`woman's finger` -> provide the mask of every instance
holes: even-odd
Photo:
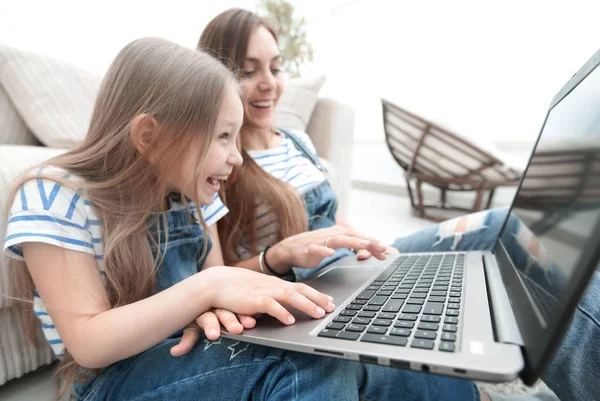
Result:
[[[219,321],[225,328],[229,333],[234,334],[241,334],[244,328],[238,320],[237,316],[233,312],[223,309],[216,309],[215,313]]]
[[[199,336],[199,330],[195,325],[184,329],[183,334],[178,344],[171,348],[170,352],[172,356],[177,357],[184,355],[191,351],[194,346],[198,340]]]
[[[368,250],[364,249],[360,250],[356,253],[358,261],[359,260],[363,260],[368,259],[371,255],[371,254]]]
[[[214,312],[210,311],[203,314],[196,319],[196,323],[204,332],[208,340],[214,340],[218,339],[220,335],[220,331],[221,327],[217,316]]]

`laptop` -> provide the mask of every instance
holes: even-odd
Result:
[[[476,380],[505,381],[520,377],[526,384],[533,385],[553,354],[599,261],[600,253],[600,161],[600,49],[565,85],[553,100],[512,204],[509,216],[498,236],[493,251],[480,251],[389,255],[386,260],[357,261],[351,257],[339,259],[305,283],[334,297],[337,309],[322,319],[316,320],[292,309],[297,323],[286,327],[269,316],[260,319],[256,327],[238,335],[223,333],[224,337],[290,350]]]

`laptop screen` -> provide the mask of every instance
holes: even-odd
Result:
[[[573,297],[576,280],[581,281],[582,264],[591,263],[584,256],[598,235],[595,231],[600,215],[600,89],[600,68],[595,68],[550,110],[520,187],[515,197],[510,215],[498,240],[517,274],[513,276],[524,290],[523,304],[532,304],[531,312],[519,322],[524,339],[526,348],[533,342],[544,342],[542,337],[555,334],[558,320],[564,319],[565,313],[564,303]],[[538,329],[534,338],[523,333],[523,321],[528,328],[532,320],[537,320],[536,325]],[[533,354],[545,352],[540,349]]]

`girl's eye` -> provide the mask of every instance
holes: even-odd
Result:
[[[277,74],[281,73],[281,69],[271,69],[271,73],[274,75],[279,75]]]
[[[219,139],[225,139],[225,140],[229,139],[230,134],[228,133],[223,133],[219,135]]]
[[[255,73],[257,71],[242,71],[242,76],[243,78],[247,78],[252,77]]]

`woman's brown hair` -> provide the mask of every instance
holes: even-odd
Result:
[[[254,256],[259,253],[256,227],[257,205],[264,202],[275,216],[276,222],[276,241],[307,230],[307,221],[304,204],[297,192],[287,183],[272,176],[261,168],[248,153],[242,150],[243,162],[241,166],[234,168],[234,172],[221,192],[222,199],[231,211],[217,224],[225,262],[231,264],[238,262],[240,258],[236,251],[243,240],[247,241],[251,252]],[[239,77],[247,54],[249,39],[254,30],[261,26],[265,27],[273,36],[277,43],[278,39],[276,32],[264,19],[249,11],[241,9],[230,9],[215,17],[206,27],[202,33],[198,45],[198,49],[212,54]]]

